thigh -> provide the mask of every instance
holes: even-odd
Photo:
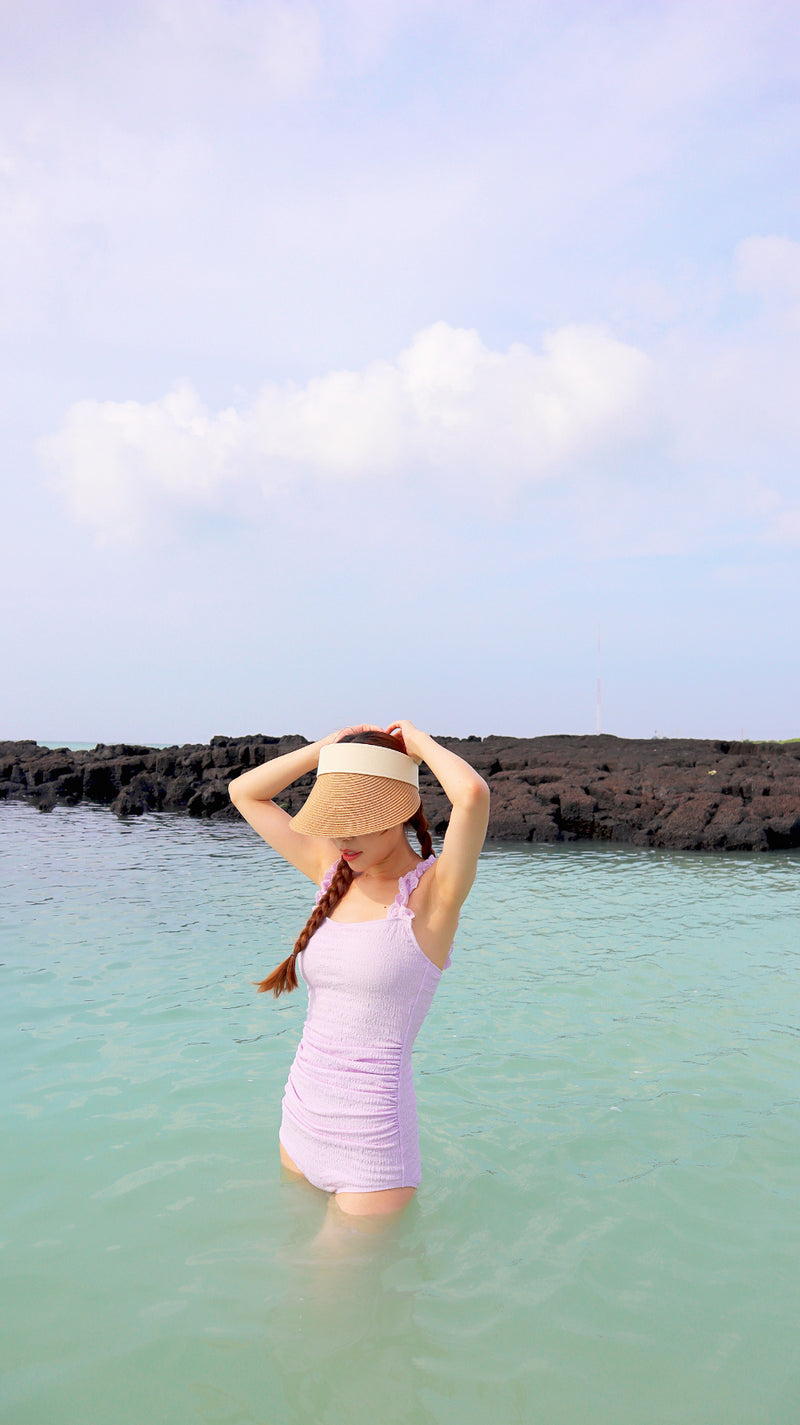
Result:
[[[280,1160],[282,1165],[286,1170],[306,1182],[307,1180],[304,1175],[289,1156],[283,1146],[279,1141]]]
[[[334,1195],[334,1200],[341,1211],[349,1216],[383,1216],[402,1211],[414,1197],[416,1189],[412,1187],[401,1188],[361,1193],[355,1192],[339,1192]]]

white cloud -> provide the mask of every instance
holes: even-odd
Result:
[[[368,481],[420,475],[444,485],[489,484],[509,489],[574,473],[584,459],[604,457],[640,432],[645,417],[649,362],[642,352],[595,326],[568,326],[546,337],[540,354],[519,343],[504,353],[487,349],[476,332],[439,322],[419,333],[395,361],[375,360],[360,371],[333,371],[304,385],[266,383],[249,409],[209,413],[188,383],[152,403],[81,401],[72,406],[60,431],[40,443],[40,452],[73,514],[107,540],[139,538],[169,513],[250,506],[254,488],[268,498],[296,482]]]
[[[54,484],[62,491],[75,518],[93,527],[105,542],[131,542],[143,534],[151,516],[182,505],[198,510],[212,508],[225,481],[241,438],[241,421],[231,409],[210,417],[190,385],[182,383],[160,400],[151,403],[79,401],[71,407],[61,431],[39,443],[43,458],[54,472]]]

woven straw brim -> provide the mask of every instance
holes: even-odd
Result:
[[[291,820],[290,825],[302,834],[326,837],[357,837],[399,825],[410,819],[420,806],[419,791],[408,783],[384,777],[340,772],[319,774],[309,797],[301,809]]]

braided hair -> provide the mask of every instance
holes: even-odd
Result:
[[[280,994],[297,989],[296,957],[305,949],[313,935],[325,919],[330,916],[346,892],[353,880],[353,870],[342,857],[337,865],[329,886],[316,905],[300,934],[290,955],[263,980],[257,983],[258,992],[272,991],[276,999]],[[422,858],[426,859],[431,856],[433,849],[428,823],[421,805],[407,823],[414,832],[419,842]],[[340,741],[364,743],[398,750],[398,739],[380,731],[345,735]]]

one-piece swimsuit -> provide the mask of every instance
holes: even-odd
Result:
[[[398,893],[384,919],[347,923],[325,919],[297,959],[298,970],[308,987],[308,1009],[302,1036],[288,1079],[283,1100],[280,1141],[296,1166],[312,1184],[327,1191],[365,1192],[420,1185],[421,1173],[417,1115],[411,1064],[411,1051],[443,972],[425,956],[414,935],[409,897],[435,859],[432,855],[399,880]],[[316,901],[327,891],[336,866],[327,871]]]

